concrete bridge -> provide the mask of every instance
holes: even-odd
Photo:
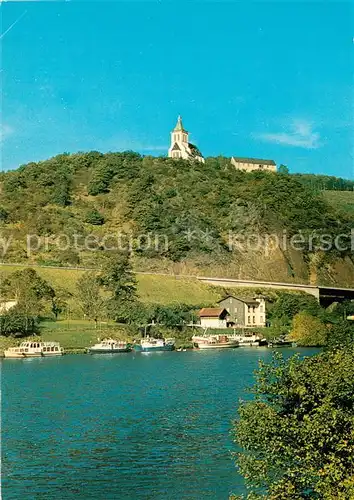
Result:
[[[217,286],[228,288],[253,288],[257,289],[262,288],[267,288],[288,291],[301,291],[312,295],[324,305],[328,305],[333,302],[347,300],[354,300],[354,288],[350,289],[346,288],[328,287],[312,285],[276,282],[259,281],[251,280],[243,280],[227,278],[198,277],[198,280],[207,284]]]

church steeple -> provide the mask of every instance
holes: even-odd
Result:
[[[184,128],[180,114],[177,119],[177,123],[171,134],[171,145],[168,152],[169,157],[178,159],[179,158],[189,160],[195,160],[199,161],[204,162],[204,159],[201,154],[199,150],[194,145],[189,143],[189,135],[188,131]]]
[[[178,118],[177,123],[174,129],[175,132],[183,131],[184,132],[188,132],[184,129],[182,121],[182,118],[179,114]]]

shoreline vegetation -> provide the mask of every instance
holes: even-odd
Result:
[[[79,352],[101,339],[111,337],[121,340],[131,341],[145,335],[160,337],[175,337],[177,347],[191,348],[192,325],[198,323],[198,311],[203,307],[215,307],[218,300],[231,294],[244,298],[260,295],[266,300],[267,328],[245,328],[256,333],[269,341],[282,338],[305,347],[319,347],[331,345],[339,340],[344,343],[353,341],[354,329],[346,318],[354,312],[354,302],[332,303],[329,307],[322,307],[314,296],[301,292],[286,292],[273,289],[238,288],[230,289],[204,284],[195,279],[145,275],[136,277],[132,270],[129,255],[122,253],[110,253],[105,256],[105,262],[99,271],[69,272],[70,279],[63,280],[63,274],[58,278],[57,270],[38,268],[7,268],[5,273],[0,275],[0,296],[9,301],[14,300],[16,304],[0,315],[0,350],[9,346],[9,342],[16,342],[33,334],[45,341],[58,341],[67,352]],[[234,329],[229,328],[216,332],[226,334]],[[217,333],[209,329],[208,334]],[[239,333],[243,328],[235,328]]]
[[[353,415],[354,393],[354,342],[344,347],[339,344],[313,356],[300,358],[299,354],[286,360],[277,352],[270,363],[260,362],[251,391],[253,398],[240,402],[237,419],[233,424],[233,437],[238,449],[235,459],[238,470],[245,478],[248,494],[231,496],[230,500],[282,499],[287,500],[313,498],[346,500],[354,498],[354,424]]]

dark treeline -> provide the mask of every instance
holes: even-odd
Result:
[[[302,184],[312,189],[320,191],[326,190],[333,191],[354,191],[354,181],[336,177],[332,176],[319,175],[307,174],[293,174],[293,176],[299,180]]]

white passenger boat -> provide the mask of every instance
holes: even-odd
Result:
[[[112,339],[105,339],[98,343],[93,346],[88,348],[88,352],[92,354],[96,353],[101,354],[127,353],[132,351],[132,345],[126,342]]]
[[[143,352],[170,351],[174,350],[175,346],[175,339],[171,338],[165,339],[158,339],[150,337],[146,337],[140,341],[140,343],[135,345],[134,348],[136,351]]]
[[[239,346],[239,341],[232,339],[225,335],[210,335],[208,336],[193,336],[192,339],[194,347],[200,349],[210,349],[231,348],[235,348]]]
[[[24,341],[19,346],[7,348],[4,352],[4,358],[18,358],[41,357],[47,357],[60,356],[64,354],[64,350],[58,342],[48,342],[28,341]]]

